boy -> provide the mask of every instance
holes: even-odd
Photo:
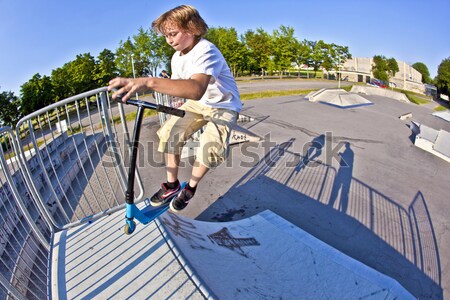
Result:
[[[180,109],[186,110],[185,118],[180,118],[173,116],[166,122],[158,132],[160,139],[158,151],[165,153],[167,182],[162,184],[160,189],[151,199],[151,205],[158,206],[165,204],[171,197],[170,207],[172,211],[178,212],[185,208],[195,193],[199,183],[210,168],[218,167],[226,158],[228,153],[228,145],[231,129],[236,122],[242,106],[236,83],[227,64],[220,51],[210,42],[202,38],[206,33],[208,26],[194,7],[186,5],[181,5],[163,14],[152,23],[152,28],[165,36],[166,42],[176,50],[171,60],[172,74],[171,79],[147,77],[133,79],[123,78],[116,78],[110,81],[108,89],[119,88],[113,95],[113,100],[120,94],[125,94],[121,101],[126,101],[133,93],[151,90],[177,97],[189,99]],[[200,142],[191,176],[185,188],[181,190],[178,178],[178,171],[181,149],[190,136],[205,125],[205,129],[200,138]]]

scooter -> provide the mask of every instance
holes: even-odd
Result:
[[[130,165],[128,173],[128,178],[126,194],[126,222],[124,228],[125,234],[130,235],[136,230],[136,223],[134,219],[145,225],[152,221],[166,211],[169,207],[170,199],[164,205],[157,207],[152,207],[150,204],[148,199],[145,200],[146,206],[141,209],[138,208],[134,202],[134,187],[136,164],[139,141],[140,132],[145,109],[152,109],[164,113],[180,117],[184,117],[186,111],[162,105],[150,103],[150,102],[139,100],[130,99],[125,102],[125,104],[132,105],[137,107],[136,119],[134,129],[131,148]],[[181,185],[181,189],[185,188],[186,182],[182,182]],[[118,96],[119,100],[122,96]]]

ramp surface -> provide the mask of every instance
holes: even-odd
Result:
[[[125,235],[123,229],[125,222],[125,211],[124,210],[90,223],[57,233],[53,242],[51,274],[52,299],[189,299],[204,299],[209,297],[195,281],[188,269],[179,260],[177,252],[172,249],[159,229],[158,222],[152,222],[145,226],[138,224],[136,231],[131,235]]]
[[[319,102],[341,108],[348,108],[360,106],[373,104],[372,102],[355,93],[349,93],[343,89],[322,89],[320,90],[309,94],[304,98],[312,102]]]
[[[443,159],[448,162],[450,162],[450,133],[441,129],[441,130],[434,129],[432,128],[416,122],[411,122],[411,129],[415,136],[414,144],[418,147],[435,155]]]
[[[450,111],[448,110],[444,110],[446,111],[443,111],[432,113],[432,115],[442,119],[448,122],[450,122]]]
[[[415,299],[394,280],[354,260],[320,241],[270,211],[265,211],[252,217],[238,221],[215,223],[190,220],[173,214],[164,214],[161,220],[179,250],[192,268],[214,294],[220,299]]]
[[[138,299],[150,298],[157,299],[202,299],[207,298],[232,299],[414,299],[411,295],[394,280],[348,257],[320,241],[268,210],[241,221],[214,223],[191,220],[169,213],[163,214],[160,219],[146,226],[139,225],[133,235],[128,236],[123,233],[124,215],[122,211],[83,226],[58,233],[55,237],[52,255],[52,299],[104,299],[108,298],[123,299],[131,298]]]
[[[406,96],[407,95],[385,88],[376,87],[367,85],[363,86],[359,85],[354,85],[351,90],[351,92],[355,93],[359,93],[367,95],[376,95],[390,98],[406,103],[410,103],[410,102]]]

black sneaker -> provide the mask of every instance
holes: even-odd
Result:
[[[171,200],[178,193],[179,193],[181,187],[179,181],[177,185],[174,189],[169,189],[166,183],[161,184],[161,186],[160,190],[151,197],[150,202],[151,206],[157,207],[165,204]]]
[[[170,203],[170,209],[174,212],[178,212],[184,209],[188,204],[190,200],[194,195],[194,193],[186,188],[184,188],[175,199],[173,199]]]

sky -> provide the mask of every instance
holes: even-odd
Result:
[[[235,28],[239,34],[260,28],[270,33],[282,25],[293,27],[298,40],[322,41],[349,47],[350,53],[355,57],[371,57],[381,55],[411,64],[422,61],[428,68],[433,79],[437,74],[437,69],[442,60],[450,57],[450,27],[446,21],[450,7],[450,0],[431,0],[427,1],[411,0],[385,0],[369,1],[343,0],[339,1],[283,0],[268,1],[262,0],[228,0],[224,1],[208,0],[199,1],[143,0],[120,1],[114,0],[0,0],[0,91],[12,91],[16,96],[20,96],[20,86],[29,80],[36,74],[51,76],[52,70],[62,66],[66,63],[75,59],[78,54],[89,53],[95,57],[105,48],[114,51],[118,48],[120,42],[137,34],[140,27],[149,28],[153,20],[166,11],[182,4],[188,4],[197,8],[209,27],[218,27]]]

